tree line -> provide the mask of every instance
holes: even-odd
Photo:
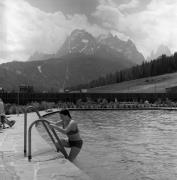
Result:
[[[154,76],[161,75],[168,73],[173,73],[177,71],[177,52],[175,52],[174,55],[170,56],[163,55],[153,60],[144,62],[140,65],[137,65],[127,69],[119,71],[117,71],[114,73],[110,73],[97,79],[90,82],[86,84],[81,84],[74,87],[70,87],[69,89],[71,90],[75,90],[86,89],[97,87],[111,84],[118,83],[125,81],[133,80],[142,78]]]

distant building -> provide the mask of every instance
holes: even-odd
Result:
[[[173,87],[166,88],[166,93],[177,93],[177,86],[173,86]]]
[[[33,86],[25,85],[20,85],[19,88],[20,93],[30,93],[34,92]]]

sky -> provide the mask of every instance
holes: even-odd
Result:
[[[168,46],[172,53],[177,51],[177,0],[0,0],[0,64],[14,60],[26,61],[35,51],[46,53],[55,53],[74,29],[84,29],[96,37],[100,34],[105,34],[110,32],[123,40],[131,39],[135,44],[139,52],[143,54],[145,58],[150,55],[152,51],[156,51],[157,47],[162,44]]]

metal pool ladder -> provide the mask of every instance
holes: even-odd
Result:
[[[40,122],[42,123],[49,136],[54,144],[56,148],[57,152],[59,152],[59,151],[63,154],[66,159],[68,158],[68,155],[61,142],[61,141],[58,136],[55,130],[49,126],[50,122],[46,120],[42,119],[42,118],[38,111],[35,107],[31,106],[30,106],[25,109],[24,118],[24,156],[26,156],[27,140],[27,112],[29,109],[33,109],[37,114],[39,118],[39,120],[34,121],[30,126],[28,130],[28,161],[31,161],[32,157],[31,150],[31,135],[32,127],[36,124]],[[57,144],[56,142],[57,140]]]

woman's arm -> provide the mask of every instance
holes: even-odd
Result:
[[[66,134],[73,129],[74,129],[76,125],[75,122],[71,121],[67,127],[65,128],[61,128],[56,125],[52,123],[49,125],[53,128],[54,128],[60,132],[64,134]]]
[[[55,123],[54,124],[59,126],[63,126],[63,121],[58,121]]]

